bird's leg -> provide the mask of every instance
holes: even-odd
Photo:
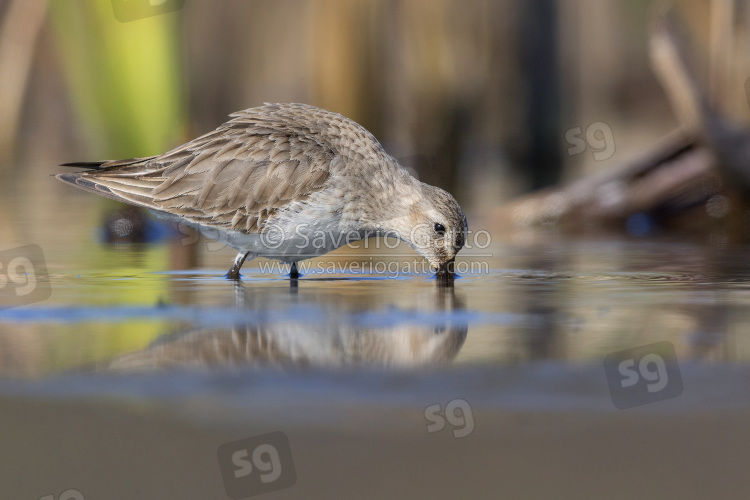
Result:
[[[292,262],[291,265],[289,277],[294,280],[298,279],[299,278],[299,274],[296,262]]]
[[[239,280],[240,276],[240,269],[245,261],[250,252],[239,251],[235,258],[233,263],[230,269],[226,275],[227,278],[233,280]]]

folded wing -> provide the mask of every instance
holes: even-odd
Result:
[[[314,130],[296,124],[271,121],[266,117],[245,112],[211,132],[162,155],[153,157],[80,165],[97,170],[70,174],[59,174],[58,178],[92,192],[132,204],[171,213],[200,224],[229,228],[246,232],[259,232],[269,216],[296,200],[303,200],[325,187],[330,175],[330,164],[337,154],[329,145],[320,143]]]

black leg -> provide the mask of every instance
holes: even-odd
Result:
[[[227,278],[233,280],[239,280],[240,276],[240,270],[245,260],[249,254],[249,252],[244,252],[240,251],[235,258],[233,264],[230,269],[226,275]]]
[[[299,274],[296,262],[292,262],[291,265],[289,278],[295,280],[299,278]]]

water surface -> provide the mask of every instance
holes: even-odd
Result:
[[[259,269],[259,261],[247,264],[240,285],[226,280],[221,265],[231,261],[231,249],[204,253],[204,265],[190,270],[169,270],[170,243],[108,246],[92,241],[82,255],[66,251],[65,245],[42,245],[50,273],[51,297],[41,302],[0,310],[1,374],[16,377],[37,377],[92,370],[157,370],[181,367],[220,369],[225,366],[282,369],[428,368],[446,370],[464,366],[499,365],[553,361],[597,363],[610,352],[661,340],[672,341],[680,358],[716,362],[746,361],[749,353],[744,331],[749,319],[745,305],[750,299],[744,246],[721,249],[673,241],[609,240],[557,241],[539,246],[493,245],[476,258],[469,250],[458,259],[487,266],[460,275],[451,286],[443,286],[428,273],[309,272],[297,281]],[[315,261],[336,262],[345,268],[353,250],[344,249]],[[360,251],[363,263],[375,258],[395,263],[399,260],[382,251],[373,258]]]

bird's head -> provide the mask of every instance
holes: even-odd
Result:
[[[466,243],[468,227],[466,216],[452,195],[442,189],[417,181],[418,189],[411,191],[409,196],[401,197],[399,203],[399,216],[390,220],[386,229],[391,233],[395,233],[428,261],[437,270],[438,274],[452,274],[454,260],[458,252]]]

